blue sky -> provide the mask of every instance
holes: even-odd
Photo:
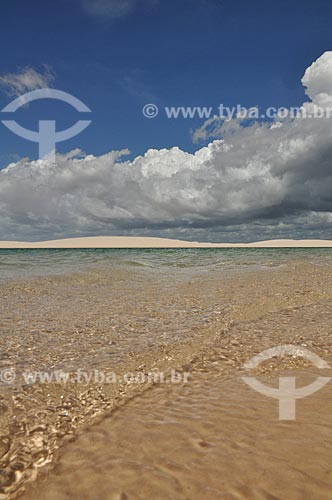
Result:
[[[193,142],[192,132],[204,126],[205,119],[168,119],[163,111],[165,106],[235,106],[284,107],[299,106],[306,101],[326,106],[332,93],[332,3],[328,0],[254,1],[236,0],[13,0],[1,4],[0,110],[24,91],[48,86],[70,93],[83,101],[91,110],[92,124],[77,137],[58,145],[58,152],[63,154],[77,148],[83,151],[81,161],[60,156],[57,165],[37,165],[38,146],[15,135],[0,124],[0,212],[0,239],[32,239],[99,234],[141,234],[218,241],[246,241],[276,237],[329,237],[332,212],[330,167],[332,134],[330,121],[286,123],[278,130],[263,122],[246,124],[233,121],[228,132],[218,123],[214,133],[198,143]],[[45,100],[32,103],[16,112],[16,120],[25,128],[37,129],[39,119],[55,119],[58,131],[70,127],[80,116],[66,104]],[[141,110],[146,103],[155,103],[161,111],[155,119],[146,119]],[[113,151],[131,150],[130,156],[119,158]],[[16,163],[16,168],[5,169],[9,163]],[[305,82],[300,82],[307,69]]]
[[[0,74],[12,73],[28,66],[41,72],[46,64],[55,74],[54,87],[69,92],[83,100],[93,110],[93,124],[83,135],[59,146],[62,152],[78,146],[88,153],[100,154],[113,149],[129,148],[134,155],[141,154],[151,147],[158,148],[178,146],[188,152],[198,148],[191,143],[190,129],[200,126],[201,120],[169,120],[161,115],[155,120],[144,119],[141,110],[145,103],[152,102],[160,106],[213,106],[223,103],[230,106],[240,103],[246,106],[293,106],[304,101],[304,93],[299,81],[304,69],[323,52],[332,46],[332,5],[330,1],[306,1],[300,0],[269,2],[258,0],[174,0],[154,2],[137,2],[127,14],[117,18],[100,10],[99,15],[88,11],[81,0],[13,0],[1,4],[1,20],[0,41],[3,48],[0,66]],[[37,146],[14,136],[1,125],[0,129],[1,165],[6,164],[6,155],[37,157]],[[34,105],[20,114],[24,123],[35,123],[41,114],[51,115],[46,102],[41,106]],[[76,118],[67,105],[58,106],[56,114],[60,129]],[[8,96],[3,92],[0,98],[1,109],[8,102]]]

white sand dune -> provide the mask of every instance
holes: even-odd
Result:
[[[332,241],[328,240],[294,240],[290,239],[261,241],[245,244],[247,243],[205,243],[193,242],[171,239],[147,237],[92,237],[76,238],[35,242],[0,241],[0,249],[39,249],[46,248],[50,249],[73,248],[170,248],[294,248],[299,247],[303,248],[308,247],[332,247]]]

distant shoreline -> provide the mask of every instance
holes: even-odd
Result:
[[[88,237],[53,240],[38,242],[0,241],[0,249],[96,249],[100,248],[121,249],[138,248],[136,249],[149,248],[246,248],[332,248],[332,240],[297,240],[289,239],[260,241],[249,243],[217,243],[193,242],[181,240],[149,237],[106,237]]]

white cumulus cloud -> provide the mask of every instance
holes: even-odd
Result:
[[[326,104],[332,105],[332,74],[331,70],[332,64],[332,51],[327,51],[306,70],[302,79],[302,83],[306,88],[306,93],[314,104],[321,106],[328,105]]]
[[[58,157],[56,165],[41,161],[20,160],[0,172],[0,233],[2,239],[32,239],[99,234],[151,234],[187,238],[231,241],[250,240],[267,237],[331,237],[332,207],[332,118],[310,119],[295,118],[278,123],[255,123],[245,127],[237,122],[223,131],[223,137],[198,150],[195,154],[187,153],[178,148],[151,150],[131,161],[126,160],[127,151],[114,151],[100,157],[67,155]],[[302,80],[311,99],[324,105],[332,100],[332,52],[324,54],[307,69]]]

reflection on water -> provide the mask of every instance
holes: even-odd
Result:
[[[254,354],[280,344],[302,344],[331,363],[332,342],[330,338],[332,283],[331,250],[207,250],[0,251],[1,270],[5,272],[0,290],[1,370],[14,368],[17,376],[13,384],[0,383],[0,498],[15,498],[40,470],[51,470],[60,446],[77,434],[76,442],[60,449],[58,466],[45,482],[37,481],[25,498],[150,499],[249,498],[328,498],[330,455],[328,413],[322,415],[322,404],[329,408],[329,388],[299,403],[301,422],[298,427],[292,424],[278,424],[276,402],[255,394],[238,379],[243,363]],[[167,373],[173,368],[190,370],[192,377],[187,385],[141,385],[119,382],[109,385],[96,382],[89,384],[23,384],[20,375],[23,371],[76,370],[111,370],[120,375],[127,372],[148,372],[156,368]],[[280,370],[296,370],[303,379],[311,375],[305,366],[275,362],[264,368],[264,376],[271,377]],[[89,428],[96,418],[107,415],[103,421]],[[286,496],[287,480],[293,485]],[[297,446],[303,439],[309,447]]]

